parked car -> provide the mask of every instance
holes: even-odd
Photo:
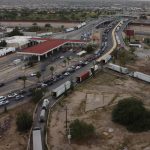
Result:
[[[2,106],[8,104],[10,102],[7,100],[3,100],[5,101],[0,101],[0,106]]]
[[[76,70],[81,68],[81,66],[76,66]]]
[[[61,59],[65,58],[63,57],[65,56],[60,56]]]
[[[18,93],[11,93],[10,94],[9,93],[7,97],[9,98],[12,98],[18,95],[16,94]]]
[[[86,65],[90,63],[87,61],[85,61],[84,64],[86,64]]]
[[[18,94],[26,94],[28,92],[24,90],[20,90],[19,89]]]
[[[6,97],[4,96],[0,96],[0,101],[2,101],[6,100]]]
[[[38,83],[38,87],[46,87],[49,86],[45,83]]]
[[[18,95],[15,97],[15,101],[16,99],[17,101],[23,99],[24,97],[24,95]]]
[[[65,76],[69,76],[71,74],[69,72],[65,72],[64,75]]]

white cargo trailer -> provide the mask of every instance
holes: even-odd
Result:
[[[41,131],[40,128],[36,127],[38,128],[34,128],[32,132],[33,142],[33,150],[43,150],[42,145]]]
[[[42,109],[40,115],[40,122],[44,122],[45,121],[45,117],[46,117],[45,114],[46,116],[46,112],[45,109]]]
[[[74,28],[68,28],[64,31],[67,32],[75,31],[74,30]]]
[[[121,66],[110,63],[106,66],[106,67],[112,70],[125,74],[129,73],[128,68],[122,67]]]
[[[53,90],[52,91],[52,96],[55,98],[57,98],[62,95],[65,91],[70,89],[71,85],[71,81],[67,81],[55,89]]]
[[[139,79],[150,83],[150,75],[145,74],[140,72],[131,72],[129,75],[131,76]]]

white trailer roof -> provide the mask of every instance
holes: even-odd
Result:
[[[88,52],[84,51],[82,51],[76,54],[79,56],[80,56]]]

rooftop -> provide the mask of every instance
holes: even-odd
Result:
[[[35,46],[26,48],[19,52],[17,53],[23,54],[38,55],[43,55],[57,48],[58,48],[63,45],[67,43],[85,43],[84,41],[78,40],[72,40],[56,39],[47,39],[47,41],[45,41]]]

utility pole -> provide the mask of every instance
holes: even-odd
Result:
[[[68,111],[67,104],[65,109],[66,113],[66,133],[67,136],[67,131],[68,125],[67,124],[68,120],[68,116],[67,112],[68,113],[67,109]]]
[[[70,145],[71,143],[71,135],[70,126],[68,129],[69,133],[68,134],[68,141]]]

